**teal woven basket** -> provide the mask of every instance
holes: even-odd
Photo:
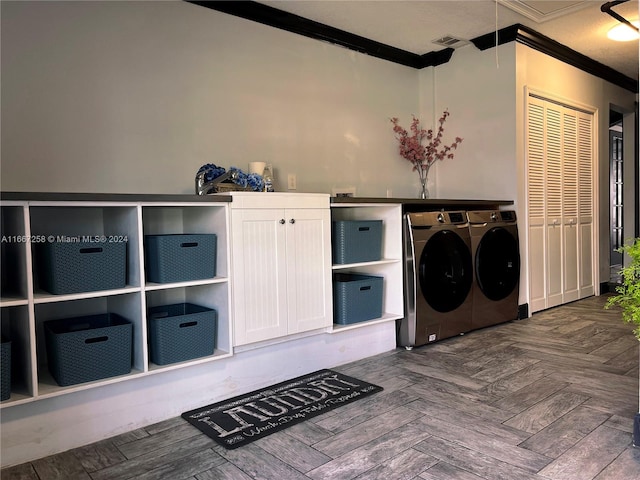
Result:
[[[334,303],[334,323],[345,325],[378,318],[382,316],[383,277],[355,274],[335,274],[333,283]]]
[[[2,337],[0,345],[0,400],[4,401],[10,398],[11,394],[11,368],[12,364],[11,359],[11,341],[3,337]]]
[[[366,221],[332,221],[332,259],[334,264],[344,264],[375,261],[380,260],[382,256],[382,220],[370,220]]]
[[[48,242],[40,245],[38,261],[39,283],[41,288],[53,294],[65,294],[122,288],[126,287],[126,242]]]
[[[214,354],[216,338],[217,310],[188,303],[182,303],[150,308],[148,314],[150,360],[157,365],[164,365],[193,359]]]
[[[171,234],[167,235],[145,235],[146,266],[146,277],[148,281],[158,283],[169,283],[212,278],[216,276],[217,240],[216,234]]]
[[[48,321],[44,323],[44,327],[49,371],[60,386],[67,386],[130,373],[132,364],[132,323],[117,314],[108,313],[95,315]]]

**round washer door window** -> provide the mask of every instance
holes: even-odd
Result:
[[[473,278],[471,253],[468,246],[457,233],[449,230],[441,230],[433,235],[427,242],[421,255],[418,269],[420,287],[423,295],[428,304],[435,310],[442,313],[449,312],[459,307],[466,299],[470,291]]]
[[[496,301],[506,298],[516,287],[519,280],[520,267],[519,250],[517,239],[503,227],[495,227],[487,232],[482,238],[477,248],[475,257],[476,265],[476,280],[480,289],[487,298]]]

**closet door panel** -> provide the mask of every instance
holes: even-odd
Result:
[[[563,109],[562,136],[562,213],[563,235],[563,304],[579,299],[578,286],[579,273],[578,268],[579,263],[577,226],[578,220],[578,184],[577,165],[578,137],[576,112],[569,109]]]
[[[593,239],[595,234],[593,221],[594,215],[593,142],[593,116],[582,112],[578,112],[578,193],[579,233],[578,237],[579,253],[579,298],[584,298],[595,294],[595,283],[594,266],[595,264]]]
[[[562,227],[558,224],[556,225],[547,226],[547,249],[546,253],[547,275],[547,308],[559,305],[563,303],[563,273],[562,250]]]
[[[532,312],[542,310],[546,308],[546,284],[545,280],[546,276],[545,251],[545,225],[541,221],[536,224],[529,223],[529,269],[530,307]]]
[[[527,127],[527,198],[528,220],[528,253],[529,275],[529,299],[531,311],[535,312],[546,308],[546,243],[545,192],[546,188],[545,175],[545,139],[544,116],[544,102],[536,98],[530,98],[528,106]]]
[[[580,268],[579,291],[579,297],[584,298],[595,294],[595,287],[593,261],[593,246],[592,242],[593,234],[593,223],[585,223],[580,225],[579,233],[580,241]]]
[[[573,224],[567,224],[563,226],[563,243],[564,247],[563,270],[563,303],[574,301],[579,298],[578,287],[578,233],[577,225]]]
[[[546,169],[545,173],[546,195],[546,218],[547,232],[546,236],[547,290],[547,308],[562,304],[563,300],[563,250],[562,227],[562,197],[563,193],[562,162],[562,108],[555,105],[547,105],[545,109],[545,151]]]

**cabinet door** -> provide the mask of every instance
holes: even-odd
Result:
[[[234,322],[234,345],[241,345],[286,335],[287,331],[287,274],[286,233],[288,224],[284,223],[284,209],[239,209],[232,211],[232,226],[233,288]]]
[[[287,229],[287,248],[288,310],[288,334],[295,333],[331,326],[332,322],[331,267],[331,226],[329,209],[287,209],[286,213]]]

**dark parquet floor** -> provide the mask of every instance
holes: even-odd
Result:
[[[55,480],[159,479],[182,480],[314,479],[517,480],[640,480],[640,449],[632,446],[633,419],[639,404],[639,343],[632,334],[632,327],[622,322],[618,311],[603,311],[604,297],[594,297],[535,314],[531,318],[499,325],[408,351],[401,349],[335,368],[345,373],[385,387],[382,393],[337,409],[233,451],[225,450],[178,417],[77,449],[3,470],[1,479]]]

